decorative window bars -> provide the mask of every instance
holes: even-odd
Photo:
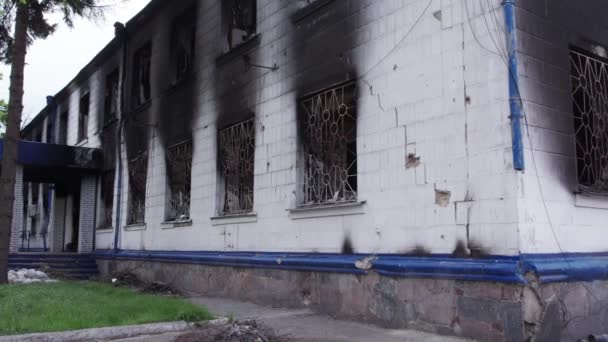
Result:
[[[300,160],[303,166],[303,181],[299,203],[302,206],[353,201],[357,201],[357,162],[356,139],[356,83],[349,82],[312,94],[301,99],[300,124],[302,156]]]
[[[129,193],[127,223],[129,225],[140,224],[145,223],[146,188],[148,165],[148,156],[146,152],[138,154],[138,156],[129,161],[128,167],[129,179]]]
[[[579,49],[572,48],[570,52],[571,78],[576,148],[576,160],[578,176],[579,191],[586,192],[608,194],[608,60]]]
[[[187,141],[169,147],[166,152],[167,172],[167,179],[169,191],[167,218],[168,221],[182,221],[190,218],[191,181],[192,157],[192,141]]]
[[[220,214],[225,215],[243,213],[252,211],[253,205],[254,167],[255,139],[255,121],[253,118],[225,128],[219,131],[219,149],[218,158],[222,181],[223,188],[222,195],[222,204],[220,210]]]
[[[113,227],[113,212],[114,192],[115,170],[111,169],[103,172],[101,176],[101,186],[100,193],[101,205],[98,226],[99,229],[109,228]]]

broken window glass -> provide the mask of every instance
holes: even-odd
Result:
[[[194,60],[195,48],[196,20],[196,8],[191,8],[183,14],[175,19],[172,26],[171,46],[172,58],[172,62],[175,70],[174,79],[175,83],[186,78],[192,71],[193,64]]]
[[[81,98],[79,104],[79,110],[78,133],[78,143],[86,139],[88,135],[89,110],[90,104],[90,95],[88,92],[83,96]]]
[[[255,121],[253,118],[222,129],[219,133],[219,159],[218,157],[222,186],[222,204],[220,210],[220,214],[225,215],[249,212],[253,209],[254,162],[255,144]]]
[[[302,146],[301,162],[303,167],[303,182],[301,192],[300,205],[311,205],[353,201],[357,201],[357,161],[356,138],[356,87],[354,81],[329,89],[320,91],[301,99],[301,108],[299,117]]]
[[[570,55],[571,77],[576,148],[576,157],[579,187],[579,191],[608,194],[608,60],[578,48],[571,48]]]
[[[104,124],[107,124],[115,119],[116,119],[118,111],[118,103],[119,81],[119,70],[115,68],[106,78],[105,88],[104,111]]]
[[[223,19],[226,24],[228,49],[229,50],[245,42],[255,35],[256,31],[256,15],[257,5],[255,0],[222,0],[223,12]]]
[[[136,51],[134,55],[133,72],[133,87],[132,91],[133,103],[136,107],[150,101],[151,95],[150,72],[151,68],[151,44],[147,43],[143,47]]]
[[[166,152],[167,170],[167,179],[169,191],[167,221],[179,221],[188,220],[190,217],[191,178],[192,160],[192,141],[187,141],[169,147]]]
[[[148,165],[148,154],[144,152],[131,159],[128,164],[129,182],[129,194],[128,207],[127,224],[130,225],[145,223],[146,188]]]

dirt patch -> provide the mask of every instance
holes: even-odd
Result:
[[[290,341],[290,337],[277,335],[274,330],[253,320],[246,321],[237,321],[224,325],[194,332],[185,334],[178,337],[174,342],[286,342]]]

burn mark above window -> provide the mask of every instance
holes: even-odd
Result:
[[[218,159],[220,172],[221,196],[222,203],[220,209],[220,214],[225,215],[247,213],[253,210],[254,161],[255,147],[255,121],[253,118],[234,125],[230,126],[219,131],[219,140],[218,144],[219,148]]]
[[[226,32],[227,42],[227,49],[228,51],[240,45],[255,36],[257,28],[257,7],[256,0],[222,0],[222,18]]]
[[[87,93],[80,98],[79,106],[78,129],[78,143],[86,139],[88,135],[89,112],[90,108],[90,93]]]
[[[301,99],[300,103],[299,126],[299,133],[301,137],[301,194],[299,200],[301,206],[306,206],[353,201],[357,201],[357,161],[356,138],[356,87],[354,82],[350,82],[312,94]]]
[[[119,71],[120,70],[116,69],[106,76],[106,80],[105,87],[104,110],[104,124],[108,124],[117,118],[118,108],[119,77]]]
[[[151,65],[151,44],[148,43],[135,52],[133,62],[132,96],[134,106],[136,107],[146,103],[151,99],[151,81],[150,77]]]
[[[576,149],[576,161],[578,174],[579,192],[608,194],[608,60],[581,49],[571,47],[570,54],[570,65]]]
[[[186,12],[175,19],[172,24],[171,43],[171,59],[173,70],[173,84],[187,78],[192,73],[193,65],[195,58],[196,14],[196,8],[189,8]]]

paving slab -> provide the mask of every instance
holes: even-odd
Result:
[[[455,342],[472,341],[455,337],[442,336],[413,330],[399,330],[387,329],[355,322],[338,320],[322,315],[316,314],[310,310],[274,308],[262,306],[250,303],[220,298],[198,297],[188,299],[193,303],[205,306],[217,316],[230,317],[239,320],[254,319],[272,328],[280,335],[288,335],[293,342],[366,342],[371,341],[394,342],[417,342],[421,341],[436,342]],[[122,342],[173,342],[180,334],[174,333],[159,335],[116,340]]]

